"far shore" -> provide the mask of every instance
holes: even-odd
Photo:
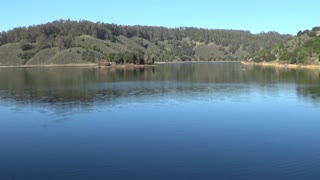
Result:
[[[24,65],[8,66],[0,66],[0,68],[29,68],[46,67],[94,67],[98,65],[96,64],[50,64],[46,65]]]
[[[58,64],[38,65],[27,65],[7,66],[0,66],[0,69],[11,68],[36,68],[57,67],[88,67],[97,68],[118,69],[130,69],[144,67],[151,67],[162,64],[166,64],[185,63],[193,63],[214,62],[238,62],[244,65],[252,65],[269,67],[273,67],[291,69],[307,68],[308,69],[320,69],[320,64],[318,65],[312,64],[314,65],[309,65],[289,64],[282,64],[275,62],[264,62],[258,63],[254,62],[234,61],[172,61],[170,62],[154,62],[156,63],[150,65],[146,64],[142,65],[132,64],[114,64],[107,66],[100,65],[95,63],[85,64]]]
[[[220,60],[222,61],[163,61],[155,62],[155,64],[177,64],[182,63],[180,64],[187,63],[208,63],[223,62],[236,62],[241,63],[241,61],[224,61]]]
[[[259,63],[251,62],[240,62],[244,65],[253,65],[269,67],[275,67],[279,68],[296,69],[302,68],[311,69],[320,69],[320,64],[318,65],[308,65],[292,64],[280,64],[276,62],[263,62]]]
[[[153,65],[145,65],[127,64],[113,64],[109,66],[101,66],[97,64],[93,63],[89,64],[57,64],[39,65],[26,65],[8,66],[0,66],[0,69],[11,68],[37,68],[54,67],[84,67],[101,68],[108,68],[113,69],[111,68],[119,69],[136,68],[140,67],[144,67],[155,66]]]
[[[239,61],[162,61],[160,62],[156,62],[153,64],[144,64],[140,65],[136,64],[112,64],[107,66],[96,64],[98,63],[79,64],[56,64],[38,65],[24,65],[6,66],[0,66],[0,69],[9,68],[32,68],[51,67],[84,67],[103,68],[109,68],[122,69],[133,68],[146,67],[150,67],[155,66],[161,64],[166,64],[185,63],[195,63],[214,62],[241,62]]]

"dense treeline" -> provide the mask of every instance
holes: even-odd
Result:
[[[155,56],[160,60],[189,59],[199,60],[220,59],[239,59],[241,57],[247,56],[264,48],[270,47],[277,43],[287,40],[291,36],[287,35],[281,35],[275,32],[262,33],[254,35],[248,31],[230,30],[214,30],[190,27],[171,28],[144,26],[127,26],[114,24],[100,23],[102,22],[94,23],[86,21],[57,20],[46,24],[15,28],[6,32],[0,32],[0,46],[10,43],[19,43],[22,51],[18,56],[26,61],[30,59],[42,50],[48,48],[53,48],[57,47],[60,51],[65,49],[74,48],[83,48],[75,50],[80,54],[87,53],[93,53],[95,57],[91,59],[92,61],[103,58],[117,57],[113,54],[124,54],[128,52],[127,54],[138,54],[137,49],[141,50],[144,57],[151,56]],[[85,44],[84,41],[89,40],[88,36],[96,38],[95,47]],[[83,42],[76,42],[76,37],[82,37]],[[202,53],[206,47],[212,53]],[[106,45],[101,45],[102,41]]]
[[[271,48],[261,50],[261,51],[253,55],[251,59],[256,62],[269,61],[278,61],[279,63],[302,64],[319,64],[320,60],[320,27],[315,27],[310,30],[299,31],[296,37],[286,42],[277,45]]]

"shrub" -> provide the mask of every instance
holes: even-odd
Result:
[[[316,37],[316,35],[317,35],[315,31],[310,31],[308,34],[309,37]]]
[[[19,53],[19,57],[22,59],[27,60],[31,59],[35,54],[34,52],[29,51],[25,52]]]
[[[295,52],[284,52],[284,53],[280,55],[280,60],[283,61],[287,61],[291,63],[292,64],[296,63],[297,62],[296,57],[297,59],[297,53]]]
[[[31,44],[27,43],[22,43],[21,42],[20,47],[23,51],[30,50],[36,47]]]
[[[101,66],[111,66],[111,63],[109,61],[105,60],[100,60],[102,61],[99,61],[98,65]]]
[[[82,53],[82,58],[83,60],[91,62],[95,62],[96,61],[96,57],[94,53],[95,52],[89,51],[85,51],[83,52]]]

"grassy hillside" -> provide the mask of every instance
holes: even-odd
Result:
[[[0,64],[1,66],[18,65],[22,65],[26,63],[26,61],[19,56],[22,52],[22,51],[20,48],[18,43],[9,43],[0,47]]]
[[[297,35],[289,40],[283,43],[281,43],[271,48],[264,49],[256,53],[251,56],[250,61],[259,62],[270,62],[272,61],[287,64],[313,64],[318,65],[320,61],[320,27],[315,27],[311,30],[299,31]]]
[[[141,26],[123,26],[112,24],[98,23],[94,23],[87,21],[80,21],[60,20],[45,24],[27,27],[21,27],[5,32],[0,33],[0,65],[14,65],[59,64],[84,63],[97,63],[100,61],[105,60],[117,63],[139,63],[137,64],[151,63],[155,61],[192,60],[239,60],[249,56],[260,50],[288,40],[292,36],[286,35],[281,35],[275,32],[252,34],[248,31],[230,30],[215,30],[195,28],[190,27],[172,28]]]

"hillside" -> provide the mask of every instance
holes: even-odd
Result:
[[[291,39],[287,41],[274,46],[270,48],[264,49],[252,55],[249,59],[249,61],[260,62],[276,62],[284,64],[309,64],[318,65],[320,61],[320,27],[315,27],[311,30],[299,31],[297,35]]]
[[[87,21],[58,20],[46,24],[15,28],[6,32],[0,32],[0,66],[19,65],[28,65],[90,63],[97,63],[103,60],[119,63],[149,64],[155,61],[192,60],[212,61],[219,60],[239,60],[245,58],[262,49],[271,47],[279,43],[284,42],[290,38],[290,35],[284,35],[274,32],[256,34],[252,34],[248,31],[230,30],[216,30],[187,27],[173,28],[142,26],[126,26],[113,24],[99,23],[94,23]]]

